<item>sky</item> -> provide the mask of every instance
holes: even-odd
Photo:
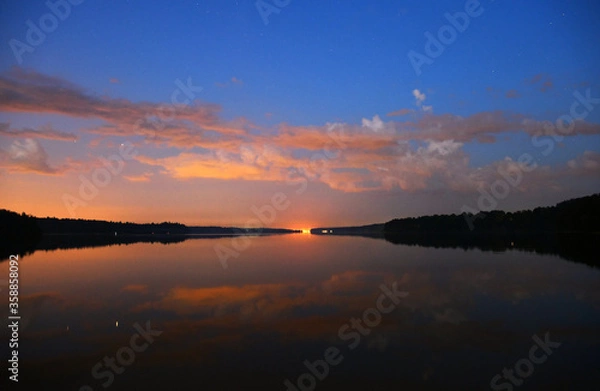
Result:
[[[299,228],[376,223],[409,216],[533,208],[600,192],[600,5],[592,0],[525,2],[495,0],[355,1],[221,0],[168,2],[75,0],[25,1],[8,0],[0,3],[0,207],[39,216],[143,222],[175,221],[191,225],[261,226]]]

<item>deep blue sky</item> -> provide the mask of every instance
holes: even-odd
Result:
[[[425,31],[435,32],[447,22],[443,15],[463,10],[465,1],[421,1],[418,5],[396,1],[324,1],[292,2],[279,13],[270,15],[268,26],[264,25],[253,1],[181,1],[169,3],[140,1],[106,2],[87,0],[72,9],[71,15],[32,54],[24,53],[22,65],[62,77],[99,93],[105,92],[135,100],[164,101],[171,90],[174,79],[189,76],[209,90],[211,102],[226,104],[231,114],[261,118],[264,111],[281,111],[288,114],[286,121],[301,124],[338,120],[356,120],[410,105],[412,88],[436,89],[430,99],[438,112],[456,111],[459,107],[447,97],[450,93],[467,100],[473,90],[483,94],[486,87],[521,89],[523,80],[544,71],[559,79],[569,88],[568,82],[588,81],[600,64],[600,51],[594,50],[600,42],[600,29],[594,9],[600,7],[592,1],[529,3],[503,1],[480,3],[485,12],[470,24],[432,65],[425,65],[421,77],[416,76],[406,54],[411,49],[423,53]],[[35,21],[49,11],[42,1],[18,2],[9,0],[1,5],[3,54],[0,66],[5,69],[17,64],[6,42],[12,38],[24,40],[27,19]],[[233,76],[245,81],[245,91],[219,91],[213,83],[229,80]],[[475,100],[461,112],[467,114],[488,108],[490,101]],[[532,102],[526,109],[542,114],[551,109]],[[106,80],[116,78],[127,82],[107,90]]]

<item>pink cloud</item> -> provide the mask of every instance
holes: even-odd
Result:
[[[542,92],[546,92],[553,88],[553,82],[552,78],[548,75],[543,73],[539,73],[530,78],[525,81],[527,84],[535,86],[538,90]]]
[[[403,116],[409,114],[414,113],[414,110],[412,109],[408,109],[405,108],[401,109],[388,113],[387,116]]]
[[[144,138],[140,145],[167,146],[175,149],[169,157],[154,157],[138,155],[137,161],[142,164],[141,172],[123,174],[126,180],[132,182],[152,182],[152,167],[159,167],[162,173],[180,180],[207,178],[228,180],[285,181],[291,172],[301,173],[307,178],[343,192],[355,192],[400,189],[407,191],[436,190],[471,191],[497,177],[497,168],[512,162],[500,161],[488,166],[475,168],[469,166],[469,157],[462,149],[467,142],[494,143],[498,134],[524,132],[532,136],[549,135],[548,124],[520,114],[498,111],[477,113],[467,116],[431,113],[424,105],[427,96],[419,90],[412,91],[416,104],[422,111],[402,109],[387,115],[415,114],[402,121],[384,121],[377,115],[363,119],[359,124],[336,123],[308,126],[294,126],[282,123],[272,129],[264,129],[243,117],[224,121],[220,116],[221,106],[207,103],[167,106],[154,103],[96,97],[63,80],[17,69],[0,78],[0,110],[9,112],[61,114],[68,117],[104,120],[103,124],[81,130],[94,135]],[[25,137],[25,141],[16,141],[9,150],[0,152],[0,165],[10,171],[56,175],[73,166],[73,161],[61,167],[52,167],[48,162],[48,155],[36,138],[69,141],[76,136],[50,128],[11,130],[9,124],[0,124],[0,136]],[[600,125],[577,120],[568,136],[579,134],[600,134]],[[550,182],[554,171],[541,168],[531,175],[532,184]],[[573,160],[571,169],[591,169],[596,161],[589,153],[587,159]],[[169,121],[159,120],[157,113],[169,111]],[[195,147],[203,148],[200,154]]]

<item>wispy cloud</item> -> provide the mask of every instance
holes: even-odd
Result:
[[[26,71],[16,68],[0,77],[0,111],[9,112],[58,114],[76,118],[101,119],[120,128],[124,134],[137,134],[137,125],[141,122],[148,126],[151,121],[157,114],[166,112],[174,117],[174,121],[188,121],[207,130],[221,132],[228,129],[225,122],[219,120],[218,114],[220,106],[212,104],[197,104],[191,105],[163,104],[144,102],[135,103],[125,99],[114,99],[92,95],[64,80],[47,76],[31,71]],[[242,132],[240,129],[235,129],[236,133]]]
[[[509,99],[513,99],[521,97],[520,93],[515,89],[510,89],[512,90],[508,90],[505,94],[505,97]]]
[[[553,88],[554,84],[552,78],[548,75],[543,73],[539,73],[530,78],[525,80],[525,83],[533,86],[542,92],[546,92]]]
[[[403,108],[389,113],[386,115],[391,117],[394,116],[403,116],[409,114],[414,113],[414,110],[412,109]]]
[[[103,124],[81,129],[77,132],[102,136],[141,137],[146,145],[171,148],[168,156],[141,154],[136,158],[142,169],[134,173],[123,173],[128,182],[152,182],[157,176],[152,174],[158,168],[163,174],[179,180],[206,178],[260,181],[285,181],[292,172],[300,173],[333,189],[350,192],[396,189],[411,191],[431,189],[447,189],[455,191],[472,191],[496,175],[498,166],[513,163],[501,161],[482,167],[470,167],[470,158],[463,148],[466,143],[494,143],[499,135],[521,132],[533,136],[552,135],[548,123],[536,120],[522,114],[499,111],[481,112],[466,116],[447,114],[433,114],[431,106],[424,105],[428,97],[419,88],[411,91],[417,110],[403,109],[387,114],[395,120],[384,121],[379,115],[363,119],[357,124],[339,122],[308,126],[295,126],[284,123],[265,129],[244,118],[225,120],[220,117],[220,106],[209,103],[171,106],[171,120],[157,123],[157,110],[164,109],[164,105],[94,96],[63,80],[15,68],[7,74],[0,77],[0,112],[51,113],[77,118],[103,120]],[[37,139],[72,141],[77,137],[48,126],[37,129],[10,129],[9,123],[0,124],[0,136],[25,139],[15,141],[9,150],[0,152],[0,163],[4,168],[17,172],[32,172],[51,175],[64,172],[69,164],[57,168],[50,166],[46,152]],[[564,166],[563,173],[569,168],[572,174],[582,175],[594,167],[596,156],[588,154]],[[566,136],[600,134],[600,124],[578,120],[574,122],[571,132]],[[544,183],[560,173],[542,168],[533,174],[531,183]],[[93,140],[89,147],[98,146]]]
[[[29,128],[15,129],[11,129],[9,123],[0,123],[0,136],[15,138],[27,138],[46,139],[62,141],[68,141],[73,142],[78,140],[78,137],[72,133],[64,132],[53,129],[51,125],[47,125],[43,126],[38,129]]]
[[[244,82],[240,79],[234,76],[228,81],[223,83],[217,82],[215,84],[216,86],[221,88],[225,88],[236,85],[239,86],[243,86],[244,84]]]
[[[150,182],[152,177],[153,177],[154,173],[150,172],[144,172],[143,174],[137,175],[125,175],[122,177],[131,182]]]
[[[57,175],[63,173],[66,167],[58,168],[51,167],[48,162],[48,156],[45,150],[37,140],[29,138],[22,140],[16,140],[9,146],[7,150],[0,149],[0,167],[6,169],[10,172],[21,173],[34,173],[48,175]]]

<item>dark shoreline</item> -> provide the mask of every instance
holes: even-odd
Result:
[[[337,235],[366,237],[385,240],[395,244],[440,248],[479,249],[486,251],[505,251],[510,249],[558,255],[568,260],[584,263],[594,267],[600,267],[600,193],[589,196],[565,201],[553,206],[515,212],[491,211],[474,214],[466,213],[458,215],[438,215],[396,219],[384,223],[350,227],[327,227],[310,229],[312,235]],[[24,255],[37,250],[47,250],[94,247],[113,245],[126,245],[140,242],[170,244],[192,239],[212,239],[236,236],[290,234],[302,232],[297,230],[268,228],[200,227],[189,227],[182,224],[169,222],[145,224],[73,219],[39,218],[0,209],[0,259],[5,260],[12,254]]]
[[[50,251],[68,249],[95,248],[98,247],[128,245],[139,243],[159,243],[165,245],[180,243],[187,240],[200,239],[215,239],[242,236],[262,236],[283,235],[287,234],[298,233],[296,230],[292,232],[242,233],[229,233],[201,234],[197,233],[183,234],[123,234],[119,235],[100,233],[55,233],[43,234],[39,240],[35,243],[22,243],[17,245],[13,245],[11,249],[3,249],[0,255],[0,262],[7,261],[10,255],[17,254],[21,256],[32,254],[37,251]]]

